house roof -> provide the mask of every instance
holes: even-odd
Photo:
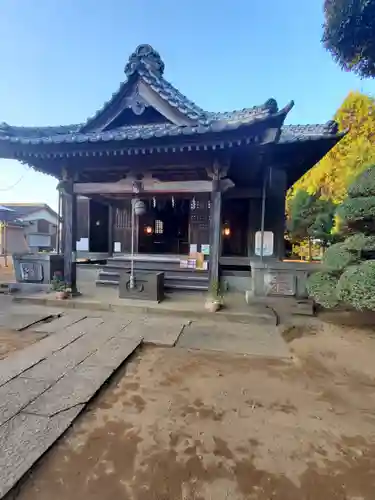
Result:
[[[22,219],[31,215],[36,212],[42,210],[46,210],[50,212],[54,216],[58,219],[58,215],[48,204],[42,203],[5,203],[1,205],[7,210],[12,210],[12,218],[17,219]]]
[[[61,158],[67,156],[114,154],[147,154],[168,151],[199,149],[203,145],[213,149],[252,143],[257,134],[262,137],[268,129],[277,130],[274,141],[285,144],[328,139],[333,139],[337,142],[341,137],[334,122],[330,122],[324,125],[284,125],[285,118],[294,105],[293,100],[280,110],[275,99],[271,98],[261,105],[227,112],[211,112],[203,109],[184,95],[168,81],[164,77],[165,66],[158,52],[149,45],[140,45],[131,55],[125,67],[126,79],[106,103],[84,122],[65,126],[27,127],[12,126],[6,123],[0,123],[0,158],[16,158],[33,165],[33,158]],[[54,172],[52,166],[37,166],[48,173]]]

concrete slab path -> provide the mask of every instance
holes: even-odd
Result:
[[[275,326],[270,325],[246,324],[233,323],[233,324],[200,321],[193,323],[183,331],[177,343],[178,347],[206,350],[219,351],[237,354],[275,358],[290,358],[291,354],[287,344],[279,333],[279,329]]]
[[[105,324],[102,318],[92,317],[83,319],[0,361],[0,499],[6,494],[69,426],[86,404],[124,360],[128,358],[140,344],[143,339],[137,334],[144,329],[128,320],[110,321]]]

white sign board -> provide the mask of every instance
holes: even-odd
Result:
[[[79,251],[88,251],[89,249],[89,239],[87,238],[82,238],[76,242],[76,250]]]
[[[273,232],[269,231],[264,231],[263,236],[263,256],[266,257],[271,256],[273,255],[274,247],[274,236]],[[255,255],[260,256],[261,256],[261,245],[262,235],[261,231],[257,231],[255,235]]]

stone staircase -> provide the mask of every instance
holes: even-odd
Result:
[[[208,290],[208,271],[180,268],[180,256],[136,255],[134,265],[135,273],[145,273],[164,272],[165,289],[171,291],[198,291],[203,292]],[[120,256],[107,259],[107,264],[100,269],[96,283],[99,286],[105,286],[118,287],[121,275],[130,271],[131,264],[130,259],[130,255]]]

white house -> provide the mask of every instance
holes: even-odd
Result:
[[[22,223],[26,242],[31,251],[35,252],[44,250],[47,251],[55,250],[57,246],[58,214],[46,204],[28,203],[4,203],[3,206],[13,210],[12,218]]]

